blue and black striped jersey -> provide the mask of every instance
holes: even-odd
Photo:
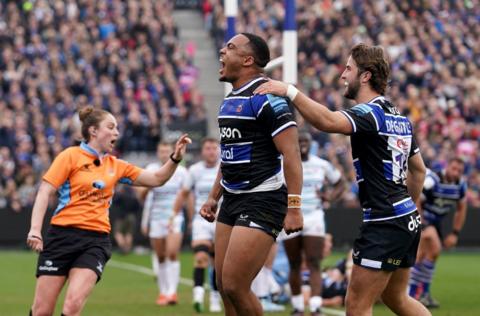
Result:
[[[250,191],[262,184],[262,191],[278,189],[283,184],[283,176],[281,176],[281,157],[273,141],[274,137],[289,127],[296,126],[293,113],[286,99],[271,95],[254,95],[253,91],[261,84],[267,81],[263,78],[257,78],[238,89],[233,91],[226,97],[221,105],[218,118],[221,140],[221,166],[222,176],[221,185],[230,192],[239,193]]]
[[[413,137],[413,130],[410,121],[399,113],[395,106],[383,97],[379,96],[367,103],[357,105],[341,113],[346,115],[352,125],[353,132],[351,136],[352,153],[359,191],[359,197],[364,213],[364,221],[375,221],[404,216],[416,210],[416,205],[409,195],[406,186],[406,179],[408,168],[408,159],[420,150]]]
[[[459,201],[465,197],[467,189],[467,183],[462,177],[458,182],[452,183],[447,181],[443,172],[434,172],[430,170],[427,170],[426,178],[424,183],[422,207],[424,213],[424,217],[427,222],[431,223],[439,221],[449,212],[455,209]]]

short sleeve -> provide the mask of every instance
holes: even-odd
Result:
[[[273,137],[274,137],[286,129],[297,125],[294,118],[293,112],[285,98],[268,94],[266,95],[257,95],[252,98],[252,102],[254,103],[254,108],[258,108],[257,119],[265,128],[268,133]]]
[[[183,190],[192,190],[194,181],[193,176],[193,171],[191,167],[188,171],[186,171],[182,187]]]
[[[73,167],[73,155],[71,149],[67,149],[58,154],[54,160],[50,167],[43,177],[43,180],[53,185],[56,189],[60,187],[69,177]]]
[[[118,182],[124,184],[132,185],[139,175],[141,173],[142,169],[132,164],[120,159],[117,159],[117,163],[120,176]]]
[[[340,112],[345,115],[351,123],[352,127],[353,134],[358,133],[376,133],[379,131],[385,120],[385,115],[383,110],[380,106],[372,104],[358,104],[347,110],[346,110]]]
[[[412,134],[411,146],[409,156],[409,158],[418,153],[420,150],[418,146],[414,136]]]

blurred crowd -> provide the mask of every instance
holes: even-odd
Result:
[[[118,144],[119,153],[133,151],[153,151],[162,134],[162,127],[174,122],[196,122],[206,119],[203,99],[196,86],[198,71],[192,63],[196,48],[190,45],[184,49],[179,45],[178,30],[172,19],[173,1],[159,0],[42,0],[16,1],[0,0],[0,210],[8,206],[16,210],[31,207],[40,175],[46,170],[55,155],[79,137],[76,109],[88,104],[107,109],[116,116],[122,136]],[[471,206],[480,207],[480,1],[426,1],[296,0],[297,7],[299,88],[332,109],[340,109],[349,105],[342,95],[342,88],[339,78],[350,49],[356,43],[380,44],[386,48],[391,60],[392,74],[388,96],[414,123],[416,137],[428,167],[435,170],[443,167],[450,157],[457,155],[465,159],[469,186],[468,199]],[[282,54],[282,34],[284,15],[283,1],[269,0],[240,1],[236,27],[238,32],[246,31],[258,34],[267,39],[274,59]],[[345,202],[357,203],[355,177],[351,162],[348,137],[321,133],[301,122],[312,131],[320,155],[341,168],[351,184],[351,189],[344,197]],[[202,8],[206,26],[219,48],[223,45],[226,22],[221,0],[203,0]],[[269,76],[281,79],[281,69],[274,69]]]
[[[118,145],[119,152],[140,151],[154,151],[163,127],[173,122],[196,122],[205,119],[203,99],[196,87],[198,71],[192,64],[194,48],[184,49],[179,45],[178,30],[172,19],[173,2],[164,0],[47,0],[11,1],[1,0],[0,6],[0,210],[8,205],[16,211],[32,205],[39,177],[49,165],[55,155],[78,138],[78,119],[75,114],[76,110],[88,104],[111,111],[116,116],[122,136]]]
[[[342,95],[343,87],[339,80],[351,47],[360,42],[385,47],[390,58],[392,73],[390,85],[387,95],[413,122],[416,138],[427,166],[435,171],[442,168],[451,156],[458,155],[466,161],[466,173],[469,185],[468,200],[470,205],[480,208],[480,155],[479,151],[480,131],[480,4],[479,0],[457,1],[412,1],[390,0],[373,1],[355,0],[296,0],[298,37],[298,87],[313,98],[335,110],[351,105]],[[282,55],[282,32],[285,12],[282,1],[270,0],[239,1],[239,13],[236,24],[236,32],[250,32],[260,35],[267,40],[272,53],[272,59]],[[340,135],[328,135],[310,128],[318,145],[318,154],[342,168],[352,184],[351,193],[346,199],[354,200],[356,190],[354,173],[350,159],[348,138]],[[221,0],[204,0],[202,7],[206,26],[214,38],[218,48],[223,45],[226,23]],[[281,80],[281,69],[277,69],[268,75]]]

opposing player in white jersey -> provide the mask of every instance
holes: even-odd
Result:
[[[178,191],[183,187],[187,177],[187,172],[186,168],[182,166],[178,166],[175,172],[168,182],[161,187],[152,188],[144,193],[146,197],[143,211],[141,229],[142,227],[142,233],[149,236],[152,248],[155,254],[154,270],[157,274],[157,281],[159,293],[156,303],[161,306],[169,304],[173,305],[177,303],[177,290],[180,274],[180,264],[178,257],[182,241],[182,228],[184,220],[184,216],[181,212],[175,213],[173,207]],[[157,156],[160,162],[151,163],[145,168],[148,170],[157,170],[170,159],[170,155],[174,149],[171,143],[162,142],[157,145]]]
[[[180,209],[182,205],[188,202],[190,194],[193,194],[194,204],[194,211],[190,213],[189,220],[192,224],[192,248],[194,252],[194,266],[193,277],[194,281],[193,296],[194,309],[198,312],[204,311],[204,296],[205,290],[203,286],[205,279],[205,269],[207,269],[210,265],[213,271],[212,279],[215,280],[215,274],[213,266],[213,257],[214,253],[213,248],[215,232],[215,222],[209,222],[200,217],[198,213],[201,207],[206,200],[216,178],[220,160],[219,141],[213,138],[205,138],[202,142],[201,152],[202,160],[189,167],[188,173],[188,177],[182,189],[178,194],[175,209]],[[215,312],[221,312],[220,300],[220,296],[216,287],[216,283],[212,281],[212,290],[210,293],[210,311]]]
[[[324,213],[322,203],[327,200],[334,200],[342,194],[345,188],[340,171],[329,162],[314,155],[310,154],[311,142],[311,136],[307,131],[299,132],[299,144],[303,169],[302,210],[304,218],[304,225],[302,231],[283,236],[284,244],[290,267],[289,281],[292,293],[292,306],[294,310],[292,315],[304,315],[304,299],[301,290],[302,283],[301,274],[302,259],[304,258],[310,273],[311,296],[309,300],[309,308],[312,316],[321,315],[322,298],[321,293],[321,271],[320,267],[324,245],[325,227]],[[324,188],[325,184],[329,184],[333,189],[326,195]]]

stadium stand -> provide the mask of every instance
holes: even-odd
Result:
[[[427,166],[436,170],[445,165],[451,155],[460,155],[466,162],[466,172],[470,188],[468,195],[469,205],[480,207],[480,157],[479,152],[480,122],[480,6],[473,1],[410,1],[390,0],[386,1],[332,0],[319,1],[309,0],[297,0],[298,54],[299,88],[333,109],[340,109],[346,106],[339,80],[350,47],[359,42],[381,45],[386,48],[391,59],[392,75],[388,95],[403,113],[407,114],[414,124],[416,136]],[[240,1],[236,30],[256,33],[267,39],[274,58],[281,55],[284,9],[281,0]],[[351,165],[347,138],[339,135],[329,135],[310,129],[319,146],[318,153],[342,168],[352,184],[352,191],[347,200],[352,200],[355,191],[354,174]],[[222,0],[204,0],[202,10],[206,24],[219,47],[223,44],[225,23]],[[276,69],[269,76],[281,79],[281,69]]]
[[[196,123],[205,119],[203,99],[196,86],[198,71],[192,63],[192,55],[184,51],[178,40],[178,30],[172,19],[173,1],[137,0],[90,1],[76,0],[60,1],[34,0],[28,1],[0,1],[0,171],[0,209],[8,207],[16,211],[31,207],[39,178],[48,166],[55,155],[77,138],[76,127],[78,119],[74,114],[77,109],[88,104],[110,110],[116,117],[123,135],[118,145],[118,154],[140,151],[154,151],[165,127],[172,123]]]

